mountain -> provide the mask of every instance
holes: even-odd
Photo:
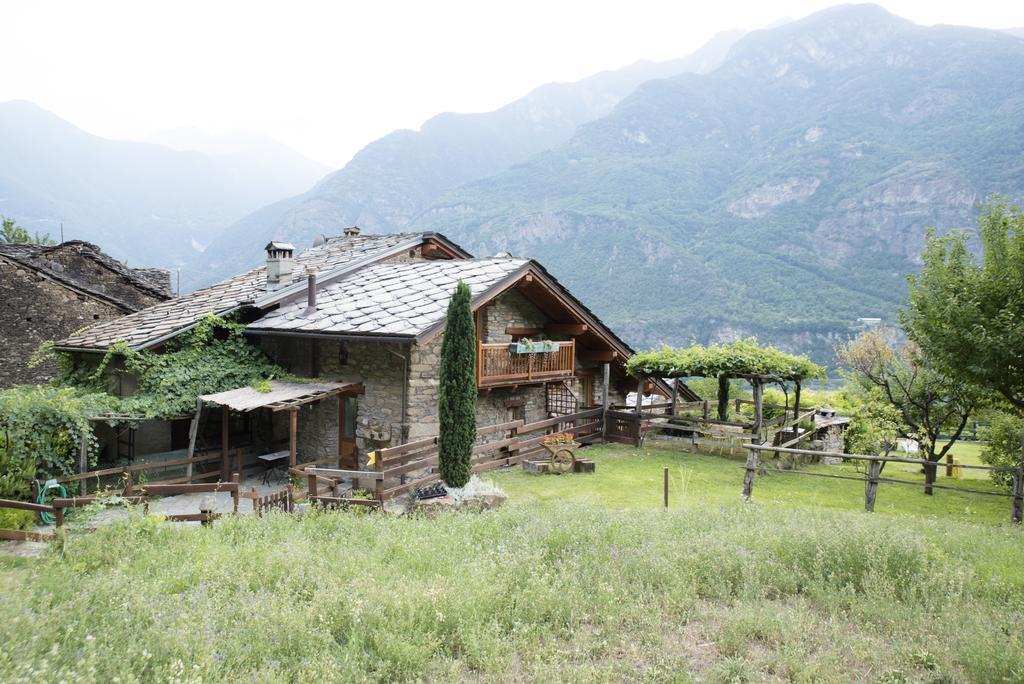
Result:
[[[751,335],[826,358],[835,339],[849,333],[858,316],[893,320],[905,291],[905,275],[917,269],[926,227],[971,229],[978,204],[991,191],[1024,197],[1024,42],[998,31],[948,26],[920,27],[871,4],[835,7],[777,28],[750,33],[737,42],[719,68],[705,75],[689,73],[645,83],[602,118],[580,126],[571,139],[497,174],[452,189],[409,224],[410,229],[440,230],[478,254],[506,251],[535,256],[633,343],[644,347]]]
[[[213,157],[229,158],[246,162],[252,171],[266,177],[279,179],[284,194],[291,195],[303,193],[333,169],[326,165],[308,158],[265,134],[258,133],[240,132],[213,134],[194,127],[182,127],[152,134],[144,140],[180,151],[194,151]]]
[[[17,220],[23,226],[59,237],[62,222],[66,239],[82,239],[99,244],[108,253],[137,265],[174,267],[191,260],[197,245],[205,245],[225,226],[257,208],[283,197],[309,181],[309,171],[297,179],[294,167],[275,168],[272,163],[255,164],[250,157],[226,154],[213,156],[193,151],[179,151],[155,144],[110,140],[89,134],[36,105],[23,101],[0,102],[0,214]]]
[[[197,262],[198,270],[182,276],[189,286],[198,286],[252,266],[262,258],[262,245],[274,238],[286,239],[298,245],[309,245],[319,233],[338,233],[341,227],[355,224],[372,232],[398,231],[445,192],[462,184],[495,174],[544,150],[569,140],[579,125],[610,113],[615,105],[645,81],[690,72],[704,73],[717,67],[742,32],[724,32],[688,57],[661,63],[643,61],[616,71],[603,72],[578,82],[546,84],[495,112],[468,114],[443,113],[425,122],[419,131],[398,130],[366,146],[344,168],[326,177],[308,192],[260,209],[224,231]]]

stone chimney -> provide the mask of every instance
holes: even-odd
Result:
[[[344,229],[343,234],[346,237],[354,237],[359,235],[361,231],[358,227],[353,225]]]
[[[265,248],[267,253],[266,268],[267,287],[271,289],[291,281],[295,264],[294,253],[294,246],[290,243],[271,241]]]

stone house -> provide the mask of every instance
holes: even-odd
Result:
[[[351,227],[341,236],[325,239],[296,257],[290,244],[275,242],[268,244],[266,265],[195,292],[63,339],[57,347],[78,355],[97,355],[121,339],[136,349],[155,349],[208,314],[240,313],[253,344],[260,346],[272,359],[296,375],[335,382],[361,384],[362,394],[336,409],[327,402],[306,404],[297,416],[299,461],[310,461],[342,453],[356,466],[355,454],[437,434],[438,364],[448,301],[459,279],[471,286],[478,331],[478,425],[487,425],[521,418],[530,422],[600,404],[604,364],[609,366],[611,401],[621,403],[637,385],[623,370],[631,349],[536,261],[504,255],[477,259],[438,233],[366,235]],[[271,429],[275,437],[282,435],[284,415]],[[162,450],[157,440],[149,439],[155,450]],[[130,379],[121,390],[130,394]]]
[[[164,269],[129,268],[105,254],[96,245],[81,241],[70,241],[55,245],[0,243],[0,346],[3,350],[3,363],[0,367],[0,388],[18,384],[46,382],[58,370],[53,362],[29,369],[29,358],[43,342],[63,338],[84,327],[113,320],[171,298],[170,274]]]

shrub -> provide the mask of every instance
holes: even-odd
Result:
[[[34,525],[36,518],[35,512],[16,509],[4,508],[0,508],[0,529],[26,530],[31,528]]]
[[[992,417],[991,425],[988,431],[988,445],[981,455],[981,460],[988,465],[1002,467],[1016,467],[1022,464],[1022,437],[1024,437],[1024,419],[1004,412],[995,412]],[[991,480],[1008,489],[1012,486],[1012,473],[1008,471],[990,471]]]

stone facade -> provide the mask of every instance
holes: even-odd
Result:
[[[366,391],[358,400],[355,436],[359,453],[364,455],[369,451],[435,435],[438,431],[439,367],[443,334],[422,345],[395,342],[314,340],[279,336],[264,336],[259,339],[263,349],[277,363],[299,375],[333,381],[362,383]],[[477,424],[483,426],[519,419],[532,422],[548,418],[545,385],[540,384],[515,387],[498,387],[480,395],[477,404]],[[298,427],[299,461],[328,457],[337,453],[337,404],[333,399],[304,407],[300,412]],[[512,289],[486,307],[481,324],[486,342],[512,341],[505,327],[542,327],[547,320],[540,311],[519,292]],[[592,404],[600,404],[601,364],[591,364],[580,369],[594,376]],[[278,438],[287,434],[287,418],[281,413],[275,420],[274,433]],[[610,393],[612,402],[624,401],[625,394],[614,377]],[[565,383],[577,396],[582,396],[579,378],[570,378]],[[403,398],[407,404],[403,422]]]
[[[4,363],[0,365],[0,387],[29,383],[40,383],[51,379],[58,369],[55,361],[30,369],[27,364],[31,355],[43,342],[60,339],[83,327],[110,320],[169,298],[169,275],[163,270],[164,290],[158,287],[159,283],[153,269],[129,269],[102,254],[96,246],[82,242],[70,242],[54,246],[0,244],[0,341]]]

